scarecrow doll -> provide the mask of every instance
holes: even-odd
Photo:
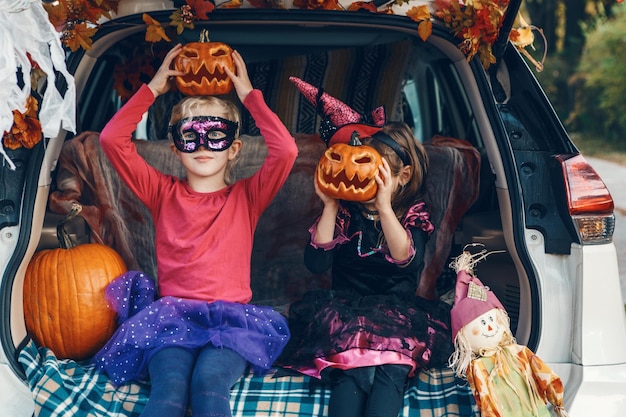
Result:
[[[537,356],[528,347],[517,344],[511,331],[509,318],[505,309],[494,293],[473,275],[473,266],[489,254],[484,251],[474,254],[465,251],[452,262],[451,266],[457,273],[457,280],[454,305],[451,311],[451,326],[455,350],[450,359],[449,363],[457,376],[468,380],[481,413],[482,417],[551,417],[547,402],[552,403],[557,417],[567,417],[567,413],[562,403],[563,397],[563,385],[561,379]]]

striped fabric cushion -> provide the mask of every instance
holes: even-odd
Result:
[[[410,42],[405,41],[375,45],[359,48],[349,48],[330,51],[250,64],[248,71],[253,85],[264,92],[267,103],[278,115],[290,131],[310,134],[318,131],[320,119],[314,108],[289,80],[289,76],[296,76],[317,87],[321,87],[332,96],[344,102],[361,114],[368,114],[378,106],[385,106],[388,120],[401,119],[401,81],[411,55]],[[242,131],[252,135],[260,134],[253,121],[245,111]]]

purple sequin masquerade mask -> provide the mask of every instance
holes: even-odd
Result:
[[[179,151],[186,153],[192,153],[198,150],[201,146],[205,146],[208,150],[217,152],[226,150],[231,146],[235,139],[238,128],[238,123],[224,118],[212,116],[198,116],[189,118],[183,118],[175,124],[168,126],[175,146]]]

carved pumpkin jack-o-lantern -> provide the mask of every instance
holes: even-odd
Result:
[[[228,94],[233,88],[233,82],[223,70],[226,66],[235,73],[235,66],[232,56],[233,49],[225,43],[208,41],[208,31],[202,30],[199,42],[190,42],[183,46],[181,52],[174,60],[174,69],[186,73],[182,76],[176,77],[176,84],[179,91],[188,96],[219,95]]]
[[[376,195],[378,187],[375,180],[382,162],[381,156],[373,147],[362,145],[357,136],[353,135],[349,143],[336,143],[330,146],[321,157],[316,172],[316,181],[319,189],[325,194],[333,198],[351,201],[364,202],[373,199]]]

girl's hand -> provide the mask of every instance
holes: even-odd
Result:
[[[245,62],[239,52],[235,50],[232,54],[236,69],[236,74],[226,67],[222,67],[232,81],[238,96],[238,97],[242,103],[253,88],[248,74]]]
[[[382,158],[382,165],[379,169],[379,174],[376,178],[378,189],[374,204],[379,214],[379,218],[383,233],[391,256],[398,261],[404,261],[408,259],[410,253],[411,243],[409,236],[394,212],[391,203],[392,196],[398,186],[399,176],[392,175],[389,165],[385,158]]]
[[[314,188],[316,193],[322,202],[325,207],[327,206],[332,207],[337,207],[340,205],[339,204],[338,200],[331,197],[323,193],[319,188],[317,181],[314,178]]]
[[[182,44],[177,44],[167,53],[161,65],[148,85],[148,86],[152,91],[155,97],[156,97],[167,92],[171,89],[171,83],[174,77],[179,76],[183,76],[185,73],[181,71],[177,71],[173,69],[170,69],[171,64],[175,57],[179,55],[182,49]]]
[[[322,193],[319,188],[316,181],[314,180],[315,191],[323,203],[324,207],[321,215],[317,224],[317,232],[315,238],[315,243],[320,244],[331,242],[334,238],[336,217],[339,210],[339,201]]]
[[[375,206],[378,211],[381,212],[392,207],[391,202],[394,191],[397,185],[397,179],[392,175],[390,167],[385,158],[382,158],[382,164],[379,168],[379,172],[375,179],[378,186],[375,202]]]

